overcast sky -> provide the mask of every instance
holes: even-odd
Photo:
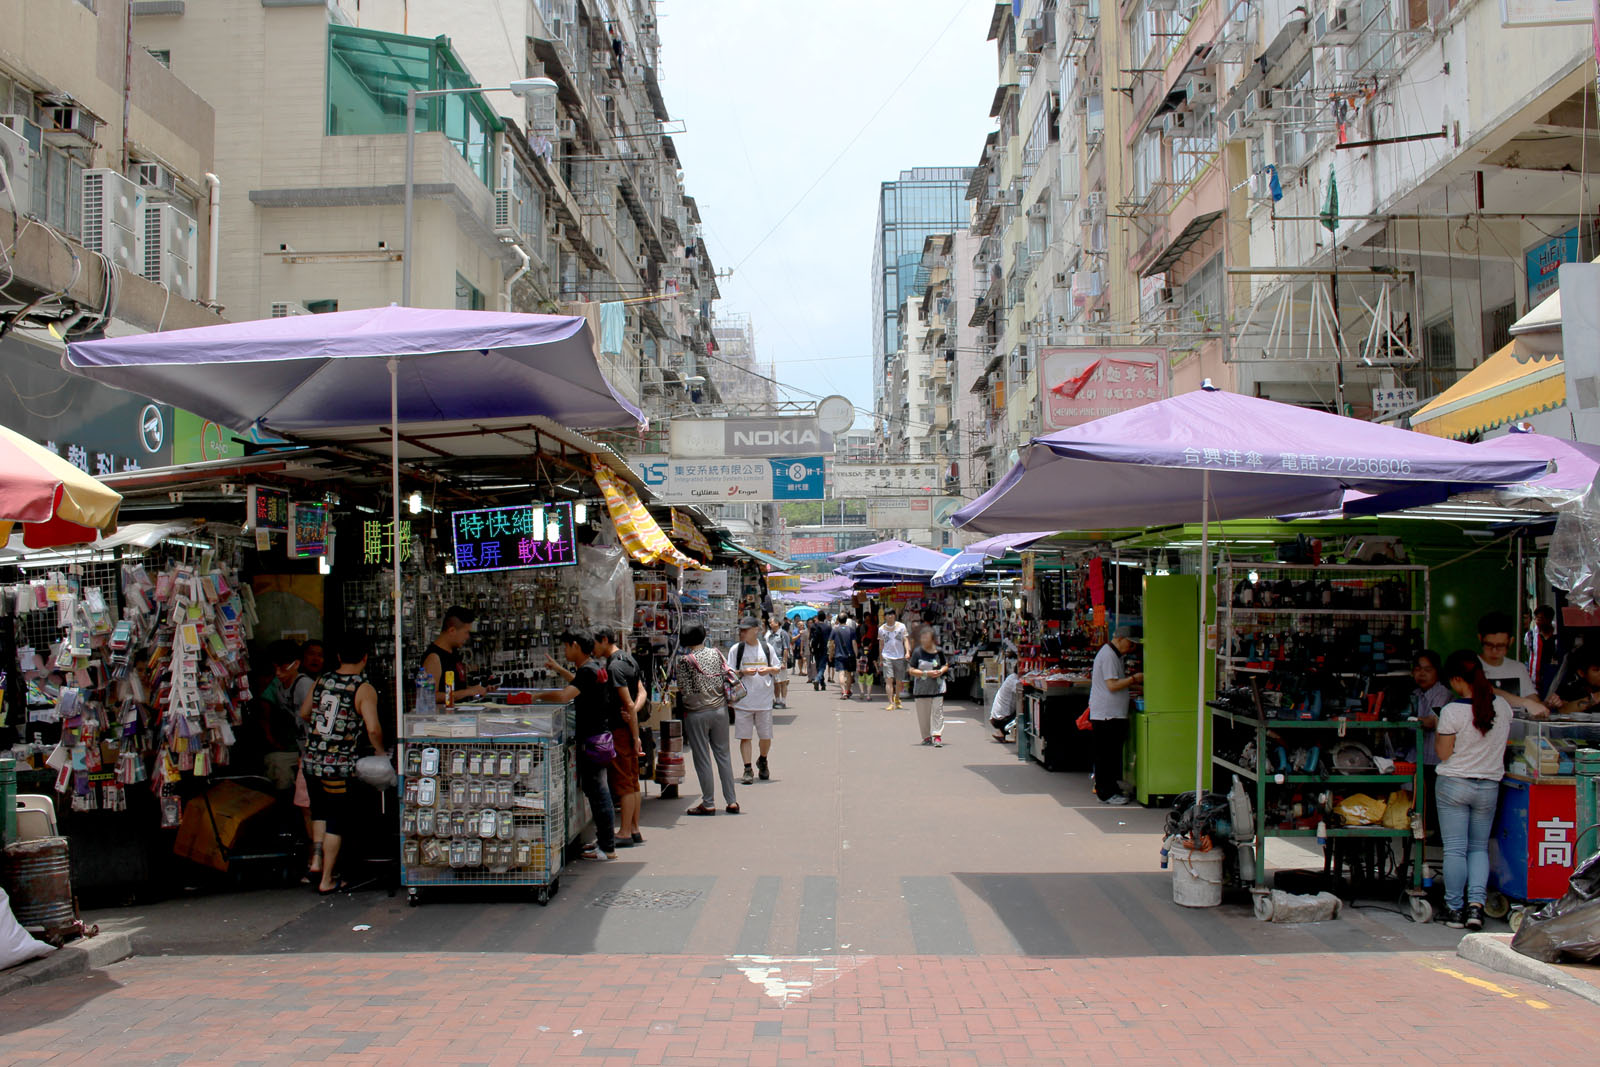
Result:
[[[987,114],[996,81],[994,45],[985,39],[994,4],[980,0],[814,0],[666,0],[660,6],[662,89],[671,114],[686,123],[686,132],[674,138],[716,268],[736,273],[720,282],[722,313],[749,313],[756,329],[758,357],[775,360],[778,379],[815,392],[843,394],[871,409],[871,260],[879,183],[915,166],[974,165],[992,123]],[[879,107],[883,109],[831,170],[829,165]]]

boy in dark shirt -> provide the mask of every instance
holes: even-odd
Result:
[[[617,844],[621,847],[631,847],[644,842],[638,823],[641,803],[640,758],[643,751],[638,713],[648,708],[648,696],[643,686],[641,670],[632,656],[618,646],[616,632],[608,626],[595,630],[595,657],[606,659],[610,685],[616,695],[624,727],[615,734],[617,757],[610,767],[610,785],[619,801]]]
[[[615,853],[615,814],[607,777],[610,761],[594,761],[585,752],[589,739],[610,732],[614,741],[624,727],[616,696],[603,660],[595,659],[595,640],[591,631],[580,629],[562,634],[564,656],[573,667],[568,685],[562,690],[538,695],[537,700],[553,703],[571,702],[575,705],[577,746],[576,761],[580,784],[590,804],[596,827],[596,842],[585,846],[584,858],[600,861],[612,860]]]

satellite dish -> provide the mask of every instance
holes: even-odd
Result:
[[[828,434],[841,434],[846,432],[853,426],[855,419],[854,405],[844,396],[832,395],[818,402],[816,409],[816,417],[819,429]]]

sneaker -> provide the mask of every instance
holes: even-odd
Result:
[[[942,747],[942,737],[936,734],[932,740],[933,747]]]
[[[1477,931],[1483,928],[1485,920],[1484,907],[1480,904],[1473,903],[1466,906],[1464,914],[1464,927],[1469,930]]]
[[[1124,794],[1117,794],[1112,797],[1105,800],[1104,803],[1110,806],[1122,806],[1126,805],[1130,802],[1130,798]]]
[[[1466,923],[1465,909],[1446,909],[1441,913],[1440,920],[1446,926],[1453,929],[1461,929],[1465,927]]]
[[[751,785],[755,780],[754,771],[751,765],[745,765],[743,775],[741,779],[741,784]]]
[[[768,761],[766,757],[759,757],[757,762],[758,774],[761,781],[770,780],[770,775]]]
[[[921,745],[925,747],[932,747],[934,743],[932,737],[922,739]]]
[[[609,854],[601,850],[596,842],[585,845],[583,851],[583,858],[590,861],[603,862],[611,861],[614,857],[614,853]]]

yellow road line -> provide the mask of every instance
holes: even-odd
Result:
[[[1510,999],[1520,999],[1529,1006],[1537,1010],[1549,1010],[1550,1006],[1547,1002],[1522,996],[1516,992],[1484,979],[1469,975],[1432,962],[1425,962],[1425,965],[1437,972],[1488,992]]]

